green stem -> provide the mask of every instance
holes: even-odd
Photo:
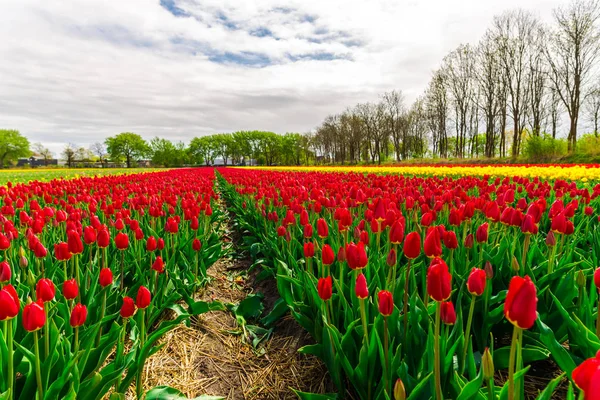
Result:
[[[461,366],[460,371],[464,371],[464,368],[466,363],[466,359],[470,338],[470,334],[475,303],[476,297],[474,294],[472,297],[468,316],[466,328],[464,336],[465,338],[465,344],[463,350],[463,356],[461,362],[462,362]]]
[[[493,378],[490,378],[487,384],[488,392],[488,400],[495,400],[494,387],[494,385]]]
[[[365,343],[367,344],[367,349],[369,345],[368,332],[368,328],[365,308],[364,299],[359,299],[360,306],[360,310],[363,328],[364,334]]]
[[[107,288],[104,288],[103,291],[102,304],[100,318],[100,325],[97,338],[96,339],[96,347],[98,347],[100,343],[100,341],[102,334],[102,321],[105,315],[106,305],[107,293],[106,295]]]
[[[598,305],[597,313],[596,330],[596,334],[599,339],[600,337],[600,300],[599,298]]]
[[[79,348],[79,327],[75,327],[74,346],[74,356],[77,357],[77,355]]]
[[[508,400],[514,400],[515,398],[514,371],[515,373],[515,357],[520,327],[519,329],[516,325],[513,330],[509,360],[509,373],[508,377],[509,381],[509,385]]]
[[[46,315],[46,323],[44,326],[44,335],[45,347],[45,351],[44,356],[45,354],[45,360],[49,357],[50,341],[50,331],[49,326],[50,322],[48,318],[48,308],[45,304],[44,307],[44,311]]]
[[[139,371],[138,369],[138,374],[136,382],[136,388],[137,398],[142,399],[143,389],[142,381],[144,368],[144,364],[143,362],[138,365]],[[145,338],[145,309],[141,309],[140,316],[140,355],[144,346]]]
[[[34,340],[35,362],[36,380],[37,384],[38,400],[44,400],[44,393],[42,383],[41,368],[40,361],[39,346],[39,342],[38,331],[34,331]]]
[[[13,344],[13,325],[12,320],[4,320],[4,326],[6,334],[7,339],[6,340],[8,353],[7,358],[8,366],[7,370],[8,384],[8,400],[10,400],[14,397],[13,390],[14,377]]]
[[[408,307],[408,294],[410,274],[411,263],[412,259],[409,259],[405,275],[404,296],[403,302],[404,336],[404,344],[406,347],[407,333],[407,325],[408,321],[407,317]]]
[[[124,250],[121,250],[121,277],[120,287],[122,291],[124,288]]]
[[[390,398],[390,382],[391,380],[389,366],[388,333],[387,317],[384,316],[384,374],[384,378],[385,390],[387,394],[388,398]]]
[[[128,320],[126,317],[123,321],[123,325],[122,330],[120,334],[121,339],[117,345],[116,364],[117,368],[122,367],[122,360],[124,348],[126,337],[126,328]],[[119,388],[122,378],[122,372],[117,379],[115,386],[115,392],[119,394]]]
[[[435,386],[436,400],[442,400],[441,380],[440,351],[440,339],[439,341],[440,333],[441,305],[441,302],[437,302],[436,307],[435,327],[434,340],[434,364],[435,382]]]
[[[523,275],[525,270],[525,265],[529,246],[530,242],[530,234],[526,234],[525,237],[521,261],[521,266],[520,271],[522,276]]]

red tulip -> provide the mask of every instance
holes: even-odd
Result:
[[[398,245],[399,244],[403,241],[404,237],[404,225],[400,220],[396,220],[390,228],[389,235],[389,237],[390,243]]]
[[[55,295],[55,288],[53,282],[47,278],[43,278],[38,281],[36,285],[36,296],[37,300],[45,303],[54,299]]]
[[[90,245],[96,242],[97,236],[96,230],[95,230],[93,226],[86,226],[83,231],[84,241],[87,245]]]
[[[328,237],[328,227],[327,223],[323,218],[319,218],[317,221],[317,232],[318,236],[322,239]]]
[[[277,228],[277,236],[280,237],[285,237],[287,233],[285,226],[281,225]]]
[[[155,237],[153,236],[149,236],[146,242],[146,249],[148,252],[152,252],[156,250],[157,246],[157,242]]]
[[[451,280],[452,278],[449,272],[447,264],[441,258],[436,258],[432,260],[427,272],[427,289],[428,295],[436,301],[441,302],[447,300],[451,294]]]
[[[46,315],[45,315],[43,303],[39,302],[34,302],[25,306],[23,310],[22,320],[24,329],[30,332],[36,331],[40,329],[45,325],[46,321]]]
[[[307,239],[312,238],[313,234],[313,228],[311,224],[305,224],[303,230],[303,235],[305,239]]]
[[[337,257],[337,261],[341,263],[346,262],[346,250],[344,246],[342,244],[338,250]]]
[[[12,273],[10,265],[6,261],[2,261],[1,263],[0,261],[0,282],[5,283],[10,281],[11,279]]]
[[[325,244],[322,249],[322,263],[325,265],[332,265],[335,260],[335,255],[333,249],[327,244]]]
[[[537,304],[536,287],[528,276],[523,277],[515,276],[511,279],[505,302],[504,309],[505,317],[514,325],[522,329],[528,329],[532,327],[537,317],[537,313],[536,308]]]
[[[466,248],[470,249],[473,247],[474,243],[474,241],[473,234],[468,234],[465,238],[463,246]]]
[[[525,216],[521,225],[521,231],[526,234],[537,234],[538,230],[538,227],[534,219],[531,215],[527,214]]]
[[[54,247],[55,256],[57,260],[62,261],[67,261],[71,259],[72,255],[72,254],[69,249],[68,243],[64,242],[60,242],[62,243],[55,244]]]
[[[435,229],[430,229],[425,238],[423,248],[425,253],[429,258],[440,257],[442,253],[441,239],[439,230],[434,228]]]
[[[83,251],[83,243],[82,243],[80,235],[75,231],[71,230],[67,232],[67,236],[68,250],[73,254],[81,254]]]
[[[122,232],[120,232],[116,235],[115,239],[115,243],[118,250],[126,250],[128,247],[129,243],[129,239],[128,235]]]
[[[154,262],[151,267],[152,269],[153,270],[160,274],[164,272],[164,263],[161,256],[158,256]]]
[[[125,297],[123,298],[123,302],[122,306],[120,310],[120,314],[122,318],[129,318],[133,316],[135,314],[136,308],[134,301],[131,297]]]
[[[421,238],[418,232],[410,232],[406,237],[404,242],[403,249],[404,254],[407,258],[411,259],[415,259],[420,255],[421,251]]]
[[[107,267],[101,269],[99,276],[99,283],[102,288],[104,288],[112,284],[113,282],[113,275],[111,269]]]
[[[359,274],[356,280],[355,289],[355,293],[358,299],[365,299],[369,297],[369,293],[367,284],[365,276],[361,273],[362,274]]]
[[[159,238],[157,242],[157,249],[159,250],[163,250],[165,246],[165,243],[163,238]]]
[[[476,231],[476,239],[478,243],[484,243],[488,241],[488,230],[489,226],[487,222],[479,226],[477,230]]]
[[[16,292],[13,286],[9,284],[0,289],[0,321],[11,319],[18,315],[20,307],[20,301]]]
[[[199,252],[201,250],[202,246],[202,245],[201,241],[197,238],[195,238],[192,243],[192,248],[195,252]]]
[[[477,296],[481,296],[485,290],[486,282],[486,271],[482,269],[473,268],[468,278],[467,283],[467,288],[469,292],[473,295]]]
[[[600,393],[600,389],[599,385],[600,381],[600,352],[599,350],[595,357],[587,359],[572,371],[572,378],[576,385],[584,392],[586,400],[591,399],[597,399],[597,397],[591,397],[596,396]]]
[[[361,269],[366,267],[368,263],[368,258],[366,252],[364,243],[360,242],[357,245],[353,243],[349,243],[346,248],[346,260],[349,266],[352,270]]]
[[[47,253],[47,250],[40,241],[37,241],[34,248],[33,249],[34,254],[36,258],[42,258],[46,257]]]
[[[587,216],[592,216],[594,211],[592,207],[588,206],[586,206],[584,210],[584,214]]]
[[[74,328],[82,326],[85,322],[87,318],[87,307],[81,304],[79,302],[73,309],[71,313],[70,320],[70,325]]]
[[[453,303],[449,301],[445,302],[442,302],[441,305],[441,321],[447,325],[454,325],[457,317]]]
[[[378,304],[379,312],[384,316],[389,316],[393,313],[394,307],[393,298],[391,292],[384,290],[378,291]]]
[[[142,286],[138,289],[138,291],[136,299],[136,304],[137,308],[142,309],[144,309],[148,307],[151,301],[151,293],[146,287]]]
[[[97,241],[98,247],[103,248],[107,248],[110,243],[110,234],[107,230],[103,229],[102,229],[98,232],[97,237]]]
[[[454,249],[458,248],[458,242],[457,237],[454,231],[447,231],[444,235],[444,246],[449,249]]]
[[[374,219],[380,222],[384,220],[385,220],[386,212],[385,205],[382,199],[378,197],[375,201],[374,207],[373,214]]]
[[[79,289],[77,283],[75,279],[66,280],[63,284],[62,292],[64,297],[68,300],[72,300],[76,298],[77,297],[79,293]]]
[[[327,278],[319,278],[317,287],[319,296],[322,300],[326,301],[330,299],[332,295],[332,280],[330,276],[325,277]]]
[[[594,282],[598,290],[600,291],[600,267],[596,269],[594,273]]]

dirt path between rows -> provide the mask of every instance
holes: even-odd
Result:
[[[300,347],[313,342],[309,335],[288,315],[278,322],[270,339],[260,344],[258,353],[251,345],[244,343],[241,335],[233,333],[239,331],[238,323],[230,311],[215,311],[191,318],[189,327],[181,324],[158,341],[165,346],[148,359],[145,366],[144,383],[146,390],[159,385],[166,385],[176,388],[190,398],[205,394],[225,397],[229,400],[272,399],[297,399],[291,388],[305,392],[324,393],[333,391],[325,366],[316,357],[304,355],[297,352]],[[226,303],[238,303],[249,294],[259,292],[264,295],[265,315],[270,311],[278,296],[274,278],[255,283],[257,272],[246,273],[251,264],[250,257],[241,250],[239,234],[232,229],[230,217],[228,225],[224,226],[224,245],[230,249],[223,258],[209,268],[208,273],[211,281],[204,290],[196,295],[196,300],[212,301],[216,300]]]

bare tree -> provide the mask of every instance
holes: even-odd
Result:
[[[102,166],[104,167],[104,164],[108,155],[106,148],[104,144],[100,142],[96,142],[91,145],[89,150],[96,156],[97,156]]]
[[[389,131],[395,153],[396,161],[400,161],[401,157],[401,151],[402,133],[401,126],[403,114],[405,113],[404,101],[404,97],[401,91],[392,90],[394,91],[383,93],[382,100],[388,120]]]
[[[447,123],[449,111],[448,106],[448,92],[446,87],[445,78],[443,70],[438,70],[434,72],[425,95],[425,99],[427,119],[432,136],[433,155],[437,154],[444,159],[448,156],[447,149],[448,151]]]
[[[494,156],[496,147],[497,134],[496,133],[496,123],[500,109],[501,91],[502,89],[500,71],[501,65],[498,56],[497,45],[492,33],[488,31],[480,43],[477,50],[478,60],[477,66],[475,70],[480,92],[478,98],[478,105],[483,114],[485,125],[485,144],[484,155],[489,158]]]
[[[529,68],[528,77],[529,105],[528,109],[530,116],[531,131],[534,136],[539,136],[541,131],[541,127],[547,108],[544,102],[546,98],[548,66],[545,56],[545,47],[546,35],[545,31],[541,26],[537,26],[534,30],[532,36],[532,45],[529,53],[528,68]]]
[[[35,143],[33,146],[33,151],[43,158],[44,162],[45,167],[46,166],[48,165],[48,161],[52,159],[53,155],[53,154],[49,149],[45,147],[40,143]]]
[[[596,137],[600,136],[599,135],[598,129],[600,117],[600,84],[591,89],[586,97],[585,101],[585,105],[586,111],[590,121],[593,125],[593,132]]]
[[[66,162],[68,167],[71,168],[76,160],[77,149],[76,145],[72,143],[68,143],[64,148],[62,152],[62,156],[63,158]]]
[[[446,56],[443,61],[443,67],[447,80],[447,84],[452,97],[452,103],[454,107],[456,136],[456,147],[455,152],[457,157],[461,158],[465,156],[465,149],[467,137],[469,121],[469,113],[472,109],[472,106],[475,93],[474,70],[474,52],[470,45],[461,45],[455,50]]]
[[[553,33],[546,53],[550,69],[549,77],[569,115],[570,122],[568,138],[568,148],[570,152],[575,150],[577,139],[577,129],[583,90],[591,74],[592,69],[598,57],[600,36],[596,23],[600,15],[600,9],[598,0],[572,0],[569,6],[555,9],[554,14],[557,26]]]
[[[526,107],[528,102],[529,90],[527,83],[529,71],[527,67],[534,37],[534,33],[538,28],[539,22],[532,14],[523,10],[508,11],[494,18],[493,29],[499,52],[499,58],[502,64],[503,76],[506,85],[508,110],[513,121],[513,136],[511,154],[514,158],[519,154]]]

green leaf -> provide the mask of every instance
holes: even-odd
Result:
[[[536,324],[540,332],[540,339],[549,350],[550,350],[552,357],[560,368],[570,376],[573,370],[576,366],[575,363],[565,348],[558,343],[554,335],[553,331],[538,318]]]
[[[431,372],[422,380],[419,383],[412,391],[410,395],[408,396],[407,400],[417,400],[422,399],[429,398],[430,393],[426,391],[429,387],[429,382],[433,376],[433,373]]]
[[[551,381],[550,381],[548,385],[544,390],[537,398],[537,400],[550,400],[552,399],[552,395],[554,391],[558,384],[562,381],[565,375],[564,373],[562,374]]]
[[[183,393],[178,390],[171,387],[165,386],[158,386],[146,392],[146,400],[188,400],[188,399]],[[221,400],[225,399],[225,397],[217,396],[202,395],[189,400]]]
[[[308,393],[299,391],[292,389],[299,399],[304,400],[333,400],[338,399],[338,395],[336,394],[320,394]]]
[[[207,302],[205,301],[196,301],[190,300],[192,301],[188,301],[189,311],[190,315],[198,315],[203,314],[210,311],[222,311],[227,310],[225,306],[222,302],[218,301]]]
[[[479,372],[476,378],[465,385],[458,396],[457,400],[468,400],[473,398],[479,391],[483,383],[483,368],[480,368]]]

